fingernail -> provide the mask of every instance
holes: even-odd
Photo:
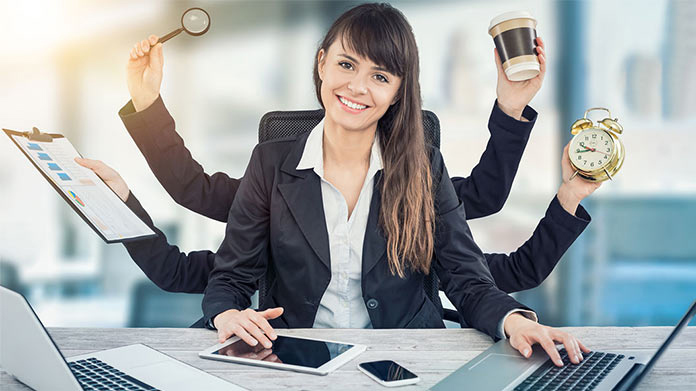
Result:
[[[560,360],[557,360],[556,362],[559,366],[563,366],[563,364],[562,360],[558,359]]]
[[[530,351],[529,349],[525,349],[523,352],[523,354],[525,357],[529,357]]]
[[[252,342],[251,346],[256,346],[258,343],[259,342],[255,340],[253,341]]]
[[[264,344],[264,347],[268,349],[269,349],[273,346],[272,345],[269,341],[269,343]]]
[[[271,338],[275,340],[276,338],[277,340],[277,335],[274,333],[273,332],[270,336]]]

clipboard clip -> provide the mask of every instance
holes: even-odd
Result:
[[[51,142],[53,141],[53,137],[49,134],[41,133],[37,127],[33,127],[31,132],[27,131],[28,132],[23,132],[24,137],[28,138],[29,140],[43,142]]]

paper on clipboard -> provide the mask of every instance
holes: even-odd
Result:
[[[156,234],[136,215],[125,204],[99,177],[90,170],[77,164],[73,159],[81,156],[67,138],[59,135],[51,135],[52,141],[39,141],[27,138],[23,133],[3,129],[14,142],[50,182],[53,186],[83,219],[108,243],[120,242],[152,236]]]

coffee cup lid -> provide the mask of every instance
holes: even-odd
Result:
[[[508,20],[520,18],[530,19],[534,21],[536,27],[536,19],[532,16],[530,12],[521,10],[519,11],[513,11],[504,13],[494,17],[491,21],[488,29],[489,31],[498,24]]]

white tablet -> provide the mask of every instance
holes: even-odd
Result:
[[[321,375],[325,375],[350,361],[366,350],[366,346],[341,342],[282,335],[279,333],[271,349],[266,349],[260,344],[254,347],[248,345],[238,337],[233,337],[222,343],[211,347],[198,354],[202,358],[240,363]]]

